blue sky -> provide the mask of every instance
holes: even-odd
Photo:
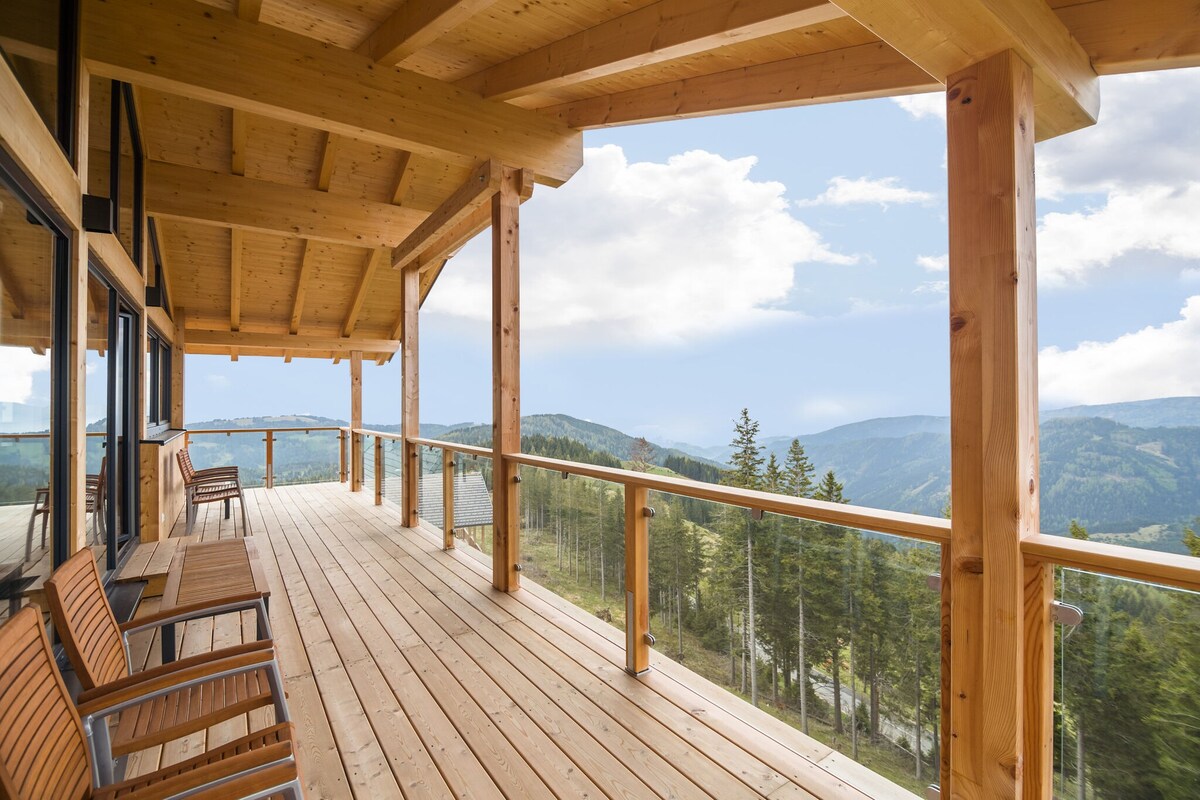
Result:
[[[737,410],[747,405],[767,436],[804,433],[875,416],[948,413],[945,144],[941,94],[901,100],[879,100],[635,126],[586,134],[586,167],[561,190],[539,187],[522,211],[522,412],[567,413],[661,441],[724,443]],[[1102,79],[1103,108],[1100,125],[1038,146],[1039,287],[1042,400],[1045,407],[1200,393],[1200,70]],[[435,422],[490,421],[489,234],[482,235],[451,262],[421,312],[422,420]],[[188,420],[276,413],[348,414],[348,366],[309,361],[188,357]],[[364,367],[364,417],[369,422],[398,422],[400,374],[395,364]]]

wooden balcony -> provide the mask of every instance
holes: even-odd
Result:
[[[250,521],[272,591],[271,614],[300,740],[301,763],[311,798],[512,797],[909,798],[913,795],[664,657],[652,655],[652,671],[638,678],[625,673],[624,633],[527,580],[516,594],[493,590],[490,568],[463,551],[442,551],[440,532],[404,527],[398,509],[334,483],[249,490]],[[233,618],[188,623],[179,641],[184,655],[254,636],[253,621]],[[204,750],[206,737],[195,737],[132,756],[129,773],[140,773]],[[215,504],[204,507],[193,539],[209,540],[242,534]],[[154,573],[181,539],[178,535],[135,551],[127,571]],[[209,729],[207,745],[243,734],[246,719]],[[158,644],[143,637],[134,649],[141,665],[157,663]],[[142,614],[158,607],[153,597],[143,602]]]

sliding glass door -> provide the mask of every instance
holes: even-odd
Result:
[[[89,273],[88,297],[87,412],[87,495],[86,540],[93,551],[102,572],[116,569],[124,546],[131,541],[136,525],[137,448],[139,423],[136,405],[140,347],[137,343],[139,326],[136,313],[97,271]]]

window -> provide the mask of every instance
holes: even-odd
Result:
[[[73,155],[75,77],[78,7],[76,0],[3,0],[0,4],[0,54],[50,131],[55,134],[68,157]]]
[[[169,428],[170,422],[171,392],[171,347],[152,327],[147,333],[145,360],[145,407],[147,435],[161,432]]]
[[[93,145],[89,158],[88,194],[108,198],[112,204],[106,227],[116,235],[138,270],[142,271],[142,255],[144,247],[143,149],[134,106],[132,87],[127,84],[93,77],[90,83],[90,104],[91,110],[89,140]]]

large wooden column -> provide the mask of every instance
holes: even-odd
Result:
[[[170,424],[172,429],[183,429],[185,425],[185,391],[186,309],[177,305],[174,310],[174,316],[175,332],[172,340],[171,363],[171,397]]]
[[[504,167],[499,190],[492,199],[492,230],[493,252],[492,279],[493,371],[493,452],[494,477],[493,494],[493,585],[501,591],[513,591],[519,587],[519,532],[520,520],[518,468],[505,462],[503,454],[520,452],[520,426],[519,209],[522,190],[528,177],[520,170]]]
[[[56,547],[51,562],[56,566],[78,551],[87,547],[86,536],[86,382],[87,337],[88,314],[88,235],[80,223],[70,236],[70,264],[66,287],[55,288],[56,293],[65,291],[68,298],[68,322],[67,372],[68,418],[65,428],[68,439],[68,485],[64,492],[52,487],[51,505],[52,515],[60,508],[67,508],[67,553],[59,553]],[[82,176],[80,183],[85,187],[88,170],[90,83],[87,69],[78,66],[78,94],[75,123],[77,175]],[[50,449],[52,463],[56,448],[53,444]]]
[[[943,583],[950,607],[949,776],[943,776],[942,797],[1001,798],[1047,796],[1050,709],[1048,597],[1051,573],[1043,568],[1026,570],[1020,551],[1021,538],[1038,529],[1038,453],[1033,81],[1030,67],[1013,51],[1005,51],[950,76],[947,81],[950,259],[951,410],[953,520],[948,573]],[[1032,618],[1026,620],[1027,595]]]
[[[354,432],[362,427],[362,351],[352,351],[350,355],[350,425],[352,430],[351,437],[351,491],[356,492],[361,491],[363,478],[363,464],[362,437]]]
[[[420,436],[419,421],[419,334],[420,274],[418,268],[414,266],[402,269],[402,311],[401,326],[402,348],[402,432],[405,437],[403,467],[403,517],[407,526],[416,527],[419,523],[419,488],[421,465],[419,456],[420,450],[419,446],[409,444],[407,438]]]

